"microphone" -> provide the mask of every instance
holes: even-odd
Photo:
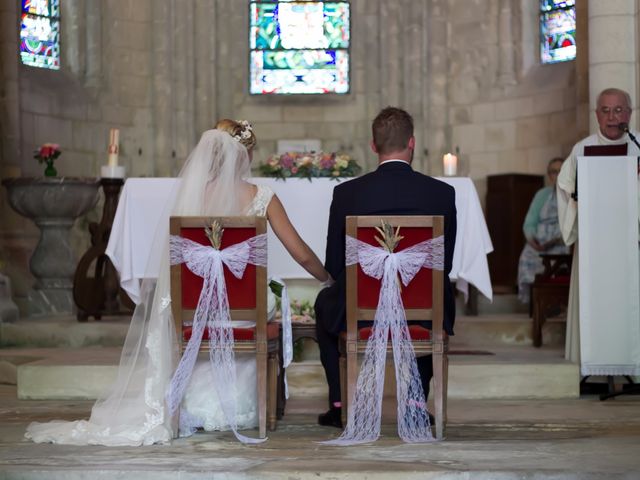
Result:
[[[619,131],[620,130],[625,133],[626,133],[630,140],[640,149],[640,144],[633,133],[629,130],[629,126],[626,122],[622,122],[618,124]],[[638,157],[638,173],[640,176],[640,157]]]
[[[640,144],[637,140],[635,136],[629,129],[629,125],[625,122],[622,122],[618,124],[619,131],[620,130],[628,135],[629,139],[639,148],[640,148]]]

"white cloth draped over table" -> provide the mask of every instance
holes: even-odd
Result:
[[[148,250],[147,239],[153,235],[161,214],[161,206],[172,187],[179,179],[170,178],[129,178],[124,185],[114,220],[111,234],[106,252],[119,272],[122,287],[134,300],[139,297],[139,285],[147,266]],[[487,299],[492,300],[492,289],[487,260],[487,255],[493,248],[475,186],[469,177],[437,177],[456,189],[457,235],[450,279],[456,282],[456,288],[467,297],[469,284],[474,285]],[[307,179],[289,179],[285,181],[262,177],[249,179],[250,182],[268,187],[275,192],[283,204],[291,221],[302,237],[323,262],[324,260],[329,210],[333,189],[337,182],[326,178],[313,179],[310,183]],[[268,271],[270,275],[284,278],[311,278],[291,257],[269,227],[268,238]]]
[[[577,157],[583,155],[585,146],[602,145],[614,145],[627,144],[627,153],[631,156],[640,156],[640,148],[628,141],[626,135],[617,140],[610,140],[598,132],[576,143],[563,165],[557,180],[557,191],[558,209],[560,228],[565,244],[570,245],[574,244],[568,309],[567,318],[565,352],[565,358],[576,364],[581,364],[580,346],[579,287],[579,270],[578,203],[570,196],[575,192]],[[637,202],[640,210],[640,195]],[[639,132],[633,132],[637,138]]]
[[[404,308],[402,302],[398,275],[404,286],[408,285],[421,268],[444,270],[444,236],[424,241],[398,252],[391,252],[347,236],[346,241],[346,265],[359,264],[366,275],[382,280],[372,333],[368,340],[364,357],[359,374],[346,428],[340,438],[322,443],[330,445],[352,445],[376,441],[379,436],[380,430],[385,368],[388,338],[391,337],[397,386],[397,416],[399,436],[407,443],[433,442],[425,397],[409,332]]]
[[[457,233],[451,272],[448,278],[456,283],[456,289],[465,295],[465,301],[468,296],[468,284],[475,286],[481,294],[492,301],[492,288],[487,259],[487,255],[493,251],[493,247],[476,189],[471,179],[467,177],[437,177],[437,179],[454,187],[456,199],[457,219]]]
[[[157,278],[160,270],[159,260],[155,265],[150,265],[150,253],[149,244],[150,240],[156,233],[161,222],[168,221],[165,205],[173,203],[179,184],[179,178],[128,178],[121,192],[109,239],[108,245],[105,253],[110,259],[118,273],[121,286],[135,304],[139,304],[141,300],[141,284],[146,274],[150,278]]]

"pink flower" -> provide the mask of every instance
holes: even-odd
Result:
[[[296,174],[298,173],[298,167],[294,166],[291,169],[291,173],[295,175]]]
[[[34,152],[34,156],[39,162],[43,162],[53,160],[57,158],[61,153],[60,147],[58,144],[48,143],[44,143],[39,149]]]
[[[319,164],[322,169],[331,169],[334,167],[335,163],[335,159],[333,155],[323,155],[321,159]]]
[[[283,168],[289,169],[293,166],[295,161],[294,157],[290,154],[288,153],[284,153],[280,158],[280,162]]]
[[[52,156],[58,151],[59,151],[59,145],[55,144],[45,143],[40,149],[40,155],[44,158],[48,158]]]

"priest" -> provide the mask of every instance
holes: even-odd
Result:
[[[639,137],[638,132],[630,130],[628,126],[632,112],[632,104],[630,96],[626,91],[615,88],[607,88],[598,95],[596,105],[596,116],[599,127],[597,133],[593,134],[577,143],[566,160],[563,164],[557,180],[557,190],[558,210],[560,227],[564,242],[568,245],[574,244],[567,322],[566,337],[565,358],[573,363],[580,363],[579,301],[578,258],[578,205],[576,191],[576,175],[577,157],[584,155],[585,146],[627,145],[627,156],[640,156],[640,148],[632,141],[631,136]]]

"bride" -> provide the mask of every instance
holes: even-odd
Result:
[[[332,282],[319,259],[301,238],[289,220],[281,202],[268,186],[250,184],[245,179],[249,176],[252,151],[257,139],[248,122],[223,119],[213,129],[205,132],[183,167],[177,192],[167,198],[175,198],[166,209],[153,243],[149,261],[161,264],[158,279],[144,279],[141,289],[141,301],[135,308],[122,352],[116,381],[105,395],[94,403],[90,419],[69,422],[55,421],[29,424],[25,436],[34,441],[78,445],[135,446],[169,442],[175,434],[165,400],[165,395],[177,363],[178,346],[170,306],[169,243],[168,216],[230,216],[235,215],[266,216],[274,232],[294,259],[320,282]],[[208,430],[227,429],[228,424],[220,408],[212,384],[208,361],[197,365],[182,402],[182,410],[190,419],[190,423]],[[237,360],[237,425],[238,429],[256,426],[255,359]]]

